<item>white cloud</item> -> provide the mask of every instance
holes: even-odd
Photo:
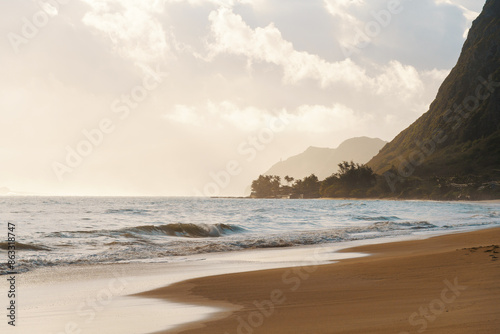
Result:
[[[251,106],[241,107],[230,101],[222,101],[218,103],[208,101],[205,105],[199,106],[175,105],[172,110],[164,115],[165,119],[179,124],[203,127],[237,128],[245,132],[257,131],[268,126],[273,118],[279,117],[287,120],[289,124],[288,130],[302,133],[331,133],[365,126],[368,119],[372,119],[371,115],[357,115],[355,111],[344,105],[336,103],[331,106],[319,105],[301,105],[294,109],[268,110]]]
[[[351,13],[351,9],[356,7],[367,6],[363,0],[324,0],[324,5],[327,11],[335,18],[339,25],[339,34],[336,36],[341,44],[345,46],[352,42],[352,38],[355,32],[355,27],[359,27],[362,25],[362,21],[357,18]]]
[[[237,3],[246,4],[252,4],[255,0],[81,0],[90,6],[91,11],[85,14],[82,21],[88,26],[93,28],[109,39],[114,49],[123,57],[131,60],[142,69],[151,72],[150,68],[156,64],[163,62],[167,59],[175,57],[175,51],[184,50],[190,50],[190,46],[178,42],[173,32],[165,27],[164,23],[160,21],[159,15],[164,13],[166,4],[185,3],[195,6],[200,6],[208,3],[218,7],[231,8]]]
[[[439,82],[443,82],[450,72],[450,70],[442,70],[432,69],[434,70],[427,71],[423,71],[421,74],[423,77],[428,78],[435,81]]]
[[[252,106],[248,106],[244,108],[240,108],[232,102],[227,101],[223,101],[218,104],[211,102],[208,103],[207,108],[210,115],[220,118],[223,122],[227,122],[233,126],[245,130],[254,130],[260,128],[266,124],[267,124],[271,116],[267,111]]]
[[[365,5],[365,2],[362,0],[324,0],[324,4],[329,13],[334,16],[349,17],[355,20],[355,19],[349,12],[349,8],[353,7],[357,7]]]
[[[210,100],[204,104],[197,106],[175,105],[170,111],[163,115],[165,119],[177,123],[191,126],[219,128],[237,128],[244,131],[253,131],[261,128],[265,126],[273,116],[269,111],[252,106],[240,107],[234,103],[226,100],[216,103]]]
[[[236,4],[238,3],[245,4],[251,4],[255,2],[257,0],[164,0],[164,2],[169,3],[184,3],[182,2],[188,3],[191,5],[203,5],[209,3],[217,6],[226,7],[232,7]]]
[[[323,87],[336,82],[345,82],[356,87],[361,87],[361,83],[367,79],[364,70],[356,65],[349,59],[340,62],[330,63],[313,54],[296,51],[291,43],[282,38],[281,32],[271,23],[264,28],[251,29],[240,16],[225,8],[210,13],[211,29],[212,35],[215,41],[209,45],[210,57],[223,53],[245,56],[256,61],[272,63],[283,68],[284,75],[283,79],[285,83],[293,84],[304,79],[316,79]]]
[[[375,55],[379,61],[383,58],[385,62],[396,59],[419,68],[429,69],[435,66],[442,68],[450,68],[456,60],[454,56],[456,44],[462,44],[473,21],[478,15],[477,3],[484,2],[475,0],[427,0],[423,1],[401,0],[398,6],[393,7],[388,0],[353,1],[343,0],[323,0],[324,8],[332,15],[332,26],[335,33],[335,39],[344,56],[356,60],[358,64],[362,61],[372,60]],[[426,47],[422,49],[422,44],[414,42],[426,35]],[[448,60],[444,64],[439,61]],[[435,56],[439,50],[440,56]],[[458,30],[462,36],[457,35]]]
[[[336,38],[338,42],[344,50],[348,50],[346,56],[354,51],[356,51],[359,43],[369,43],[369,41],[362,41],[358,39],[359,32],[363,32],[365,23],[363,19],[357,17],[357,11],[363,7],[366,8],[374,4],[368,4],[363,1],[365,0],[324,0],[324,5],[327,11],[334,17],[336,25],[338,26],[338,31],[336,35]]]
[[[384,95],[391,95],[395,94],[400,95],[402,99],[406,99],[417,93],[422,92],[424,88],[424,84],[415,68],[411,66],[405,66],[396,61],[391,61],[389,65],[385,67],[385,71],[380,75],[376,79],[377,94]]]
[[[145,70],[165,59],[170,48],[166,38],[166,33],[162,25],[154,14],[163,11],[162,7],[158,5],[158,1],[141,1],[127,0],[123,1],[113,0],[106,0],[102,1],[92,0],[83,0],[93,9],[83,17],[83,23],[95,29],[109,39],[115,49],[120,55],[133,61],[138,66]]]
[[[463,15],[467,21],[466,26],[467,27],[465,31],[464,32],[463,37],[466,38],[469,30],[472,24],[473,20],[475,20],[480,13],[469,8],[459,3],[459,1],[453,0],[435,0],[436,4],[446,4],[458,7],[463,13]]]
[[[333,106],[315,105],[301,105],[294,114],[290,114],[287,112],[285,117],[290,121],[290,126],[295,128],[297,131],[307,133],[331,133],[363,127],[367,116],[357,116],[354,111],[346,106],[339,104],[333,104]]]
[[[201,126],[203,125],[204,118],[203,115],[198,114],[196,108],[191,106],[181,105],[176,105],[172,107],[172,111],[163,115],[164,118],[173,122],[186,125]]]
[[[355,7],[359,7],[365,5],[365,2],[362,0],[324,0],[324,5],[327,11],[334,17],[338,18],[342,24],[343,30],[348,29],[352,31],[353,25],[358,25],[360,22],[360,20],[350,13],[350,8]]]
[[[325,88],[335,84],[347,85],[352,88],[359,90],[363,89],[366,94],[392,94],[396,89],[403,100],[421,92],[424,85],[417,70],[411,66],[402,64],[395,60],[384,66],[375,65],[374,76],[367,75],[365,69],[355,63],[350,58],[336,62],[329,62],[313,54],[304,51],[300,52],[294,49],[293,44],[285,40],[278,29],[272,23],[263,28],[251,29],[240,16],[235,14],[229,9],[220,9],[210,13],[211,29],[214,40],[209,46],[211,53],[209,59],[219,54],[230,54],[244,56],[250,60],[270,63],[280,66],[283,71],[283,82],[289,84],[294,84],[306,79],[312,79],[317,81],[321,87]]]

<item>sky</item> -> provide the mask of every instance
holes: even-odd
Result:
[[[310,146],[334,148],[347,139],[360,136],[376,137],[388,141],[426,112],[440,85],[456,62],[472,22],[481,11],[484,1],[474,0],[94,0],[1,0],[0,6],[0,118],[0,192],[47,195],[214,196],[243,195],[251,181],[281,159],[300,153]]]

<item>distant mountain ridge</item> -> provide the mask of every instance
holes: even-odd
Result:
[[[481,13],[473,23],[456,65],[444,81],[428,111],[386,145],[368,164],[376,172],[380,174],[389,170],[400,178],[412,175],[421,177],[440,176],[447,177],[469,175],[484,176],[490,179],[499,175],[500,169],[500,0],[487,0]]]
[[[277,175],[282,178],[287,175],[297,179],[301,179],[314,173],[320,180],[329,176],[333,173],[337,172],[338,164],[343,161],[353,161],[359,163],[367,163],[387,142],[377,138],[358,137],[349,139],[341,143],[336,149],[328,148],[310,147],[304,152],[279,162],[274,165],[262,175]]]

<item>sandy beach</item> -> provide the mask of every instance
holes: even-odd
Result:
[[[269,270],[196,278],[140,294],[140,296],[190,304],[223,307],[226,311],[218,313],[201,322],[191,323],[175,329],[158,333],[208,334],[293,333],[431,333],[500,333],[500,323],[500,228],[434,237],[428,239],[364,246],[342,250],[346,252],[361,252],[373,254],[367,257],[343,260],[335,264]]]

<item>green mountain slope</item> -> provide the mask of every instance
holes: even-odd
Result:
[[[481,14],[473,23],[457,63],[441,86],[434,101],[427,112],[385,146],[368,164],[380,175],[392,168],[393,175],[397,174],[399,178],[413,176],[424,177],[437,176],[447,177],[465,175],[485,176],[491,179],[498,178],[500,170],[500,0],[488,0],[485,5]]]

